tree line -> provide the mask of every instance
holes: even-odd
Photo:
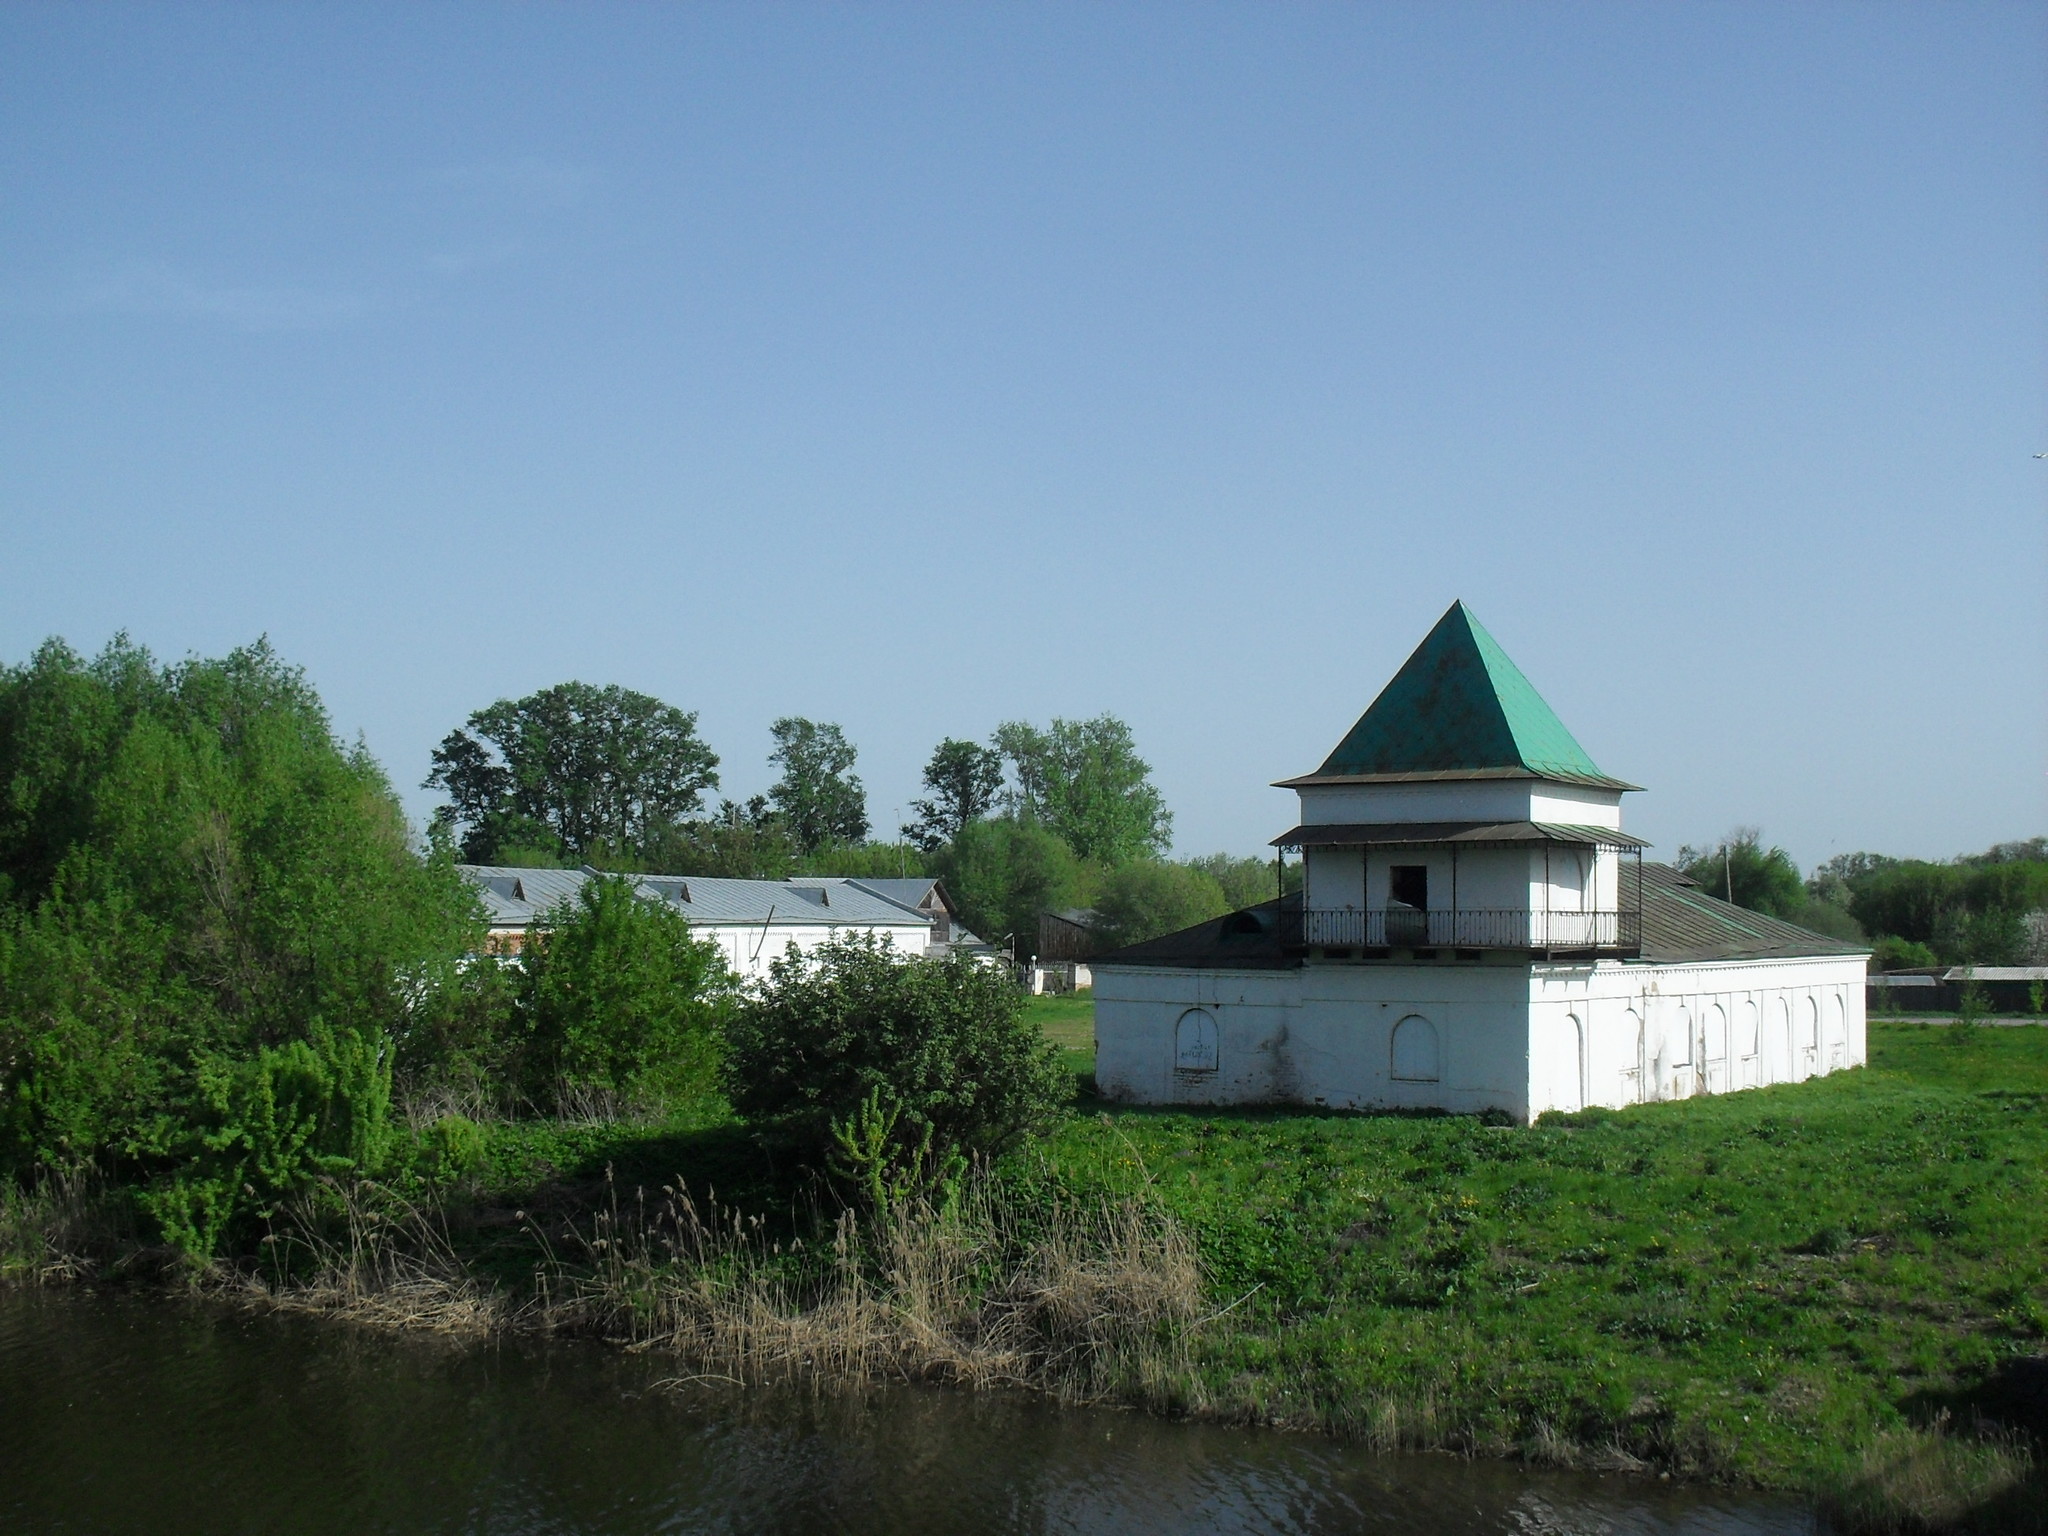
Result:
[[[1042,910],[1087,909],[1106,943],[1134,943],[1277,895],[1275,866],[1261,859],[1215,855],[1179,862],[1168,857],[1173,819],[1127,724],[1114,716],[1000,724],[987,743],[948,737],[933,752],[898,842],[875,842],[855,747],[838,724],[787,716],[772,723],[769,761],[780,774],[766,795],[706,804],[719,785],[719,759],[698,732],[696,714],[622,687],[571,682],[479,709],[436,748],[425,785],[448,796],[435,825],[469,863],[531,866],[588,865],[606,870],[773,879],[799,874],[870,876],[929,874],[943,879],[972,931],[1023,956],[1033,952]]]
[[[1003,1148],[1061,1113],[1072,1085],[1005,972],[964,958],[905,966],[877,942],[856,940],[777,964],[767,985],[743,989],[675,907],[641,900],[625,877],[587,880],[515,962],[485,955],[485,913],[446,836],[421,847],[376,761],[337,740],[320,699],[265,643],[166,667],[123,638],[90,660],[52,640],[22,666],[0,666],[0,1177],[22,1187],[57,1179],[106,1192],[151,1242],[201,1262],[223,1252],[259,1253],[267,1223],[309,1208],[342,1219],[338,1199],[365,1181],[423,1196],[474,1171],[489,1119],[646,1116],[695,1124],[737,1115],[805,1167],[883,1191],[937,1178]],[[677,719],[598,689],[489,715],[514,753],[446,752],[487,828],[593,850],[667,821],[716,768]],[[825,731],[777,733],[793,772],[852,760]],[[842,816],[845,802],[785,796],[775,814]],[[519,754],[568,720],[544,757],[552,787]]]
[[[1998,965],[2048,964],[2048,837],[2000,843],[1987,850],[1938,862],[1859,852],[1833,856],[1804,877],[1782,846],[1766,846],[1758,829],[1744,827],[1708,846],[1680,848],[1678,868],[1712,894],[1833,936],[1872,943],[1875,963],[1886,968],[1973,964]]]

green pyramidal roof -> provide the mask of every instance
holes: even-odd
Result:
[[[1460,601],[1452,605],[1311,779],[1390,775],[1451,776],[1504,773],[1632,789],[1602,773],[1514,663]]]

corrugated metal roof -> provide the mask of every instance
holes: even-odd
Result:
[[[1716,898],[1667,864],[1643,864],[1643,960],[1671,962],[1755,959],[1782,957],[1868,954],[1868,946],[1845,942]]]
[[[1604,775],[1508,656],[1460,600],[1450,607],[1316,772],[1286,785],[1398,775],[1433,776],[1503,769],[1540,778],[1622,789],[1634,787]]]
[[[914,909],[921,909],[940,883],[933,877],[874,878],[866,877],[843,877],[850,883]]]
[[[1482,845],[1557,844],[1638,849],[1649,845],[1645,840],[1612,828],[1524,821],[1518,822],[1432,822],[1353,824],[1304,824],[1273,840],[1271,846],[1287,848],[1318,846],[1401,846],[1451,844]]]
[[[929,917],[849,881],[795,882],[653,875],[631,877],[642,895],[676,904],[693,923],[712,926],[817,925],[821,923],[862,927],[929,927]],[[479,890],[493,927],[526,927],[552,908],[573,897],[590,875],[584,870],[550,870],[468,865],[458,867]]]

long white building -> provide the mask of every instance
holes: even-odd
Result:
[[[986,946],[960,926],[941,885],[932,879],[860,879],[841,877],[797,877],[783,881],[638,874],[631,877],[638,896],[675,906],[689,921],[694,936],[718,943],[732,972],[742,980],[760,977],[793,946],[801,952],[848,933],[870,933],[907,956],[923,957]],[[566,904],[597,871],[466,865],[458,867],[477,889],[487,911],[492,950],[517,954],[534,927],[546,927],[551,913]]]
[[[1280,783],[1299,795],[1299,825],[1273,841],[1302,853],[1304,888],[1297,894],[1094,960],[1098,1090],[1128,1102],[1499,1109],[1526,1121],[1549,1109],[1626,1105],[1812,1077],[1864,1062],[1864,974],[1868,951],[1720,901],[1670,868],[1642,860],[1643,842],[1622,830],[1621,795],[1637,787],[1602,773],[1464,604],[1454,604],[1317,771]]]

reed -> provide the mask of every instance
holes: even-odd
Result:
[[[1850,1474],[1824,1493],[1822,1502],[1834,1526],[1875,1536],[1918,1536],[1922,1533],[1976,1532],[2021,1533],[2048,1529],[2048,1493],[2035,1478],[2036,1458],[2027,1442],[2013,1433],[1974,1425],[1975,1433],[1962,1433],[1945,1413],[1928,1425],[1902,1427],[1883,1434],[1865,1448]]]
[[[118,1191],[109,1191],[88,1167],[49,1173],[31,1187],[0,1179],[0,1283],[42,1285],[73,1283],[91,1279],[112,1268],[134,1268],[163,1253],[142,1244],[132,1204]]]
[[[552,1267],[545,1310],[552,1324],[675,1353],[703,1373],[743,1383],[892,1378],[976,1388],[1026,1387],[1072,1402],[1123,1401],[1157,1407],[1186,1406],[1190,1339],[1200,1323],[1201,1274],[1193,1240],[1166,1212],[1140,1195],[1081,1203],[1059,1201],[1024,1212],[983,1172],[950,1201],[907,1200],[865,1215],[849,1210],[816,1225],[814,1242],[775,1238],[760,1219],[701,1205],[680,1186],[664,1189],[655,1205],[609,1203],[579,1240],[581,1251]]]

